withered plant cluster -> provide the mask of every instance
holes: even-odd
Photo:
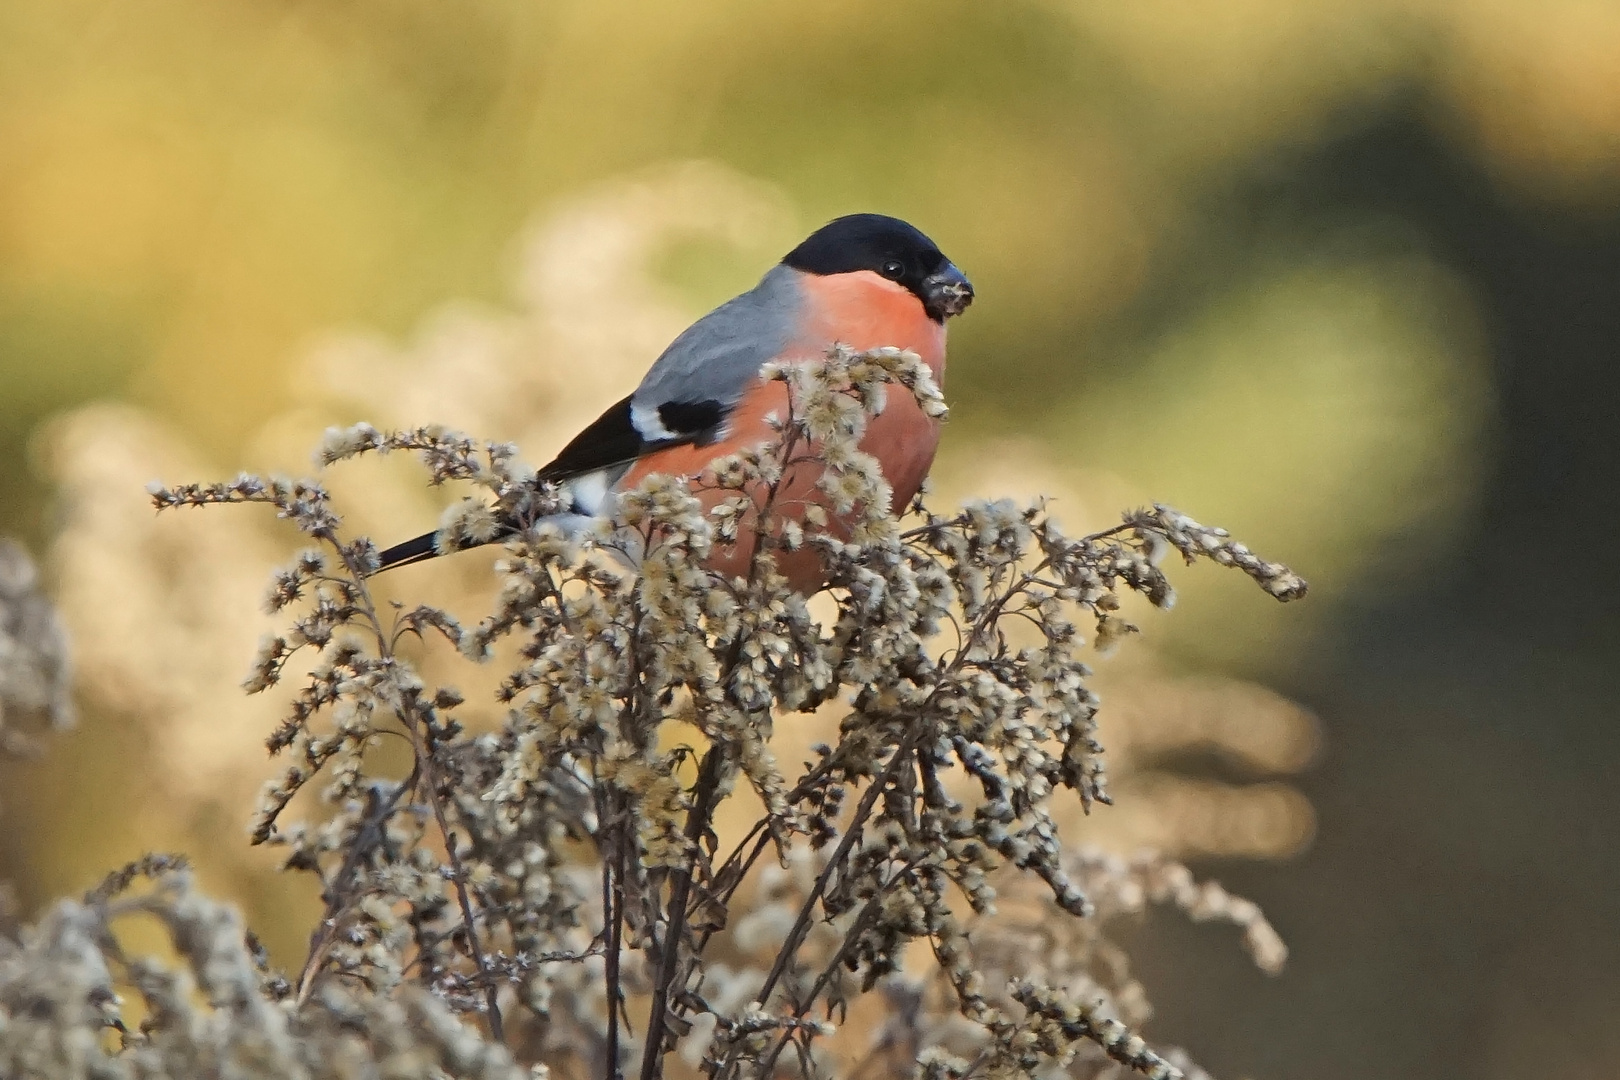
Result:
[[[821,362],[771,370],[788,399],[775,446],[722,461],[704,479],[654,477],[621,497],[613,527],[558,526],[554,497],[504,447],[429,428],[385,435],[365,425],[328,434],[323,466],[366,452],[417,452],[436,483],[469,482],[482,490],[447,514],[442,537],[506,541],[499,598],[487,619],[466,626],[440,608],[380,605],[368,585],[378,558],[370,539],[349,537],[319,482],[242,477],[231,483],[152,489],[158,508],[264,502],[299,529],[311,545],[275,576],[268,603],[293,621],[265,644],[245,685],[251,693],[293,683],[290,710],[268,746],[286,765],[265,790],[251,826],[252,842],[285,848],[287,868],[316,878],[325,907],[301,965],[274,972],[230,910],[198,895],[181,865],[149,859],[0,948],[0,1075],[320,1077],[869,1077],[1180,1076],[1197,1068],[1137,1034],[1151,1010],[1109,923],[1158,903],[1239,926],[1255,962],[1275,971],[1286,950],[1255,907],[1153,855],[1121,860],[1064,840],[1048,806],[1065,789],[1089,806],[1110,801],[1083,647],[1128,636],[1127,593],[1167,608],[1175,596],[1160,564],[1168,554],[1237,567],[1281,601],[1303,595],[1305,582],[1215,530],[1159,505],[1092,536],[1066,537],[1040,507],[985,502],[939,517],[918,504],[897,520],[877,464],[857,448],[867,422],[893,394],[910,394],[936,417],[945,409],[926,368],[910,353],[836,351]],[[464,727],[456,688],[426,683],[413,657],[439,639],[471,659],[508,658],[499,730]],[[777,760],[772,728],[827,708],[839,711],[838,739],[804,763]],[[137,913],[166,925],[180,964],[126,957],[114,926]],[[779,555],[817,551],[829,585],[813,602],[792,592],[777,571]],[[747,577],[724,580],[704,567],[716,546],[741,543],[756,550]],[[823,467],[816,485],[850,528],[787,495]]]
[[[42,589],[39,574],[26,552],[12,541],[0,540],[0,755],[24,755],[38,750],[38,735],[44,730],[62,730],[72,725],[74,718],[68,648],[61,622]]]

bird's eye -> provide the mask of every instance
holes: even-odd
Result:
[[[905,269],[904,264],[897,260],[889,260],[882,265],[881,272],[884,276],[892,280],[898,280],[904,275]]]

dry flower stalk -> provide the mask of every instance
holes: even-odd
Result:
[[[945,408],[925,367],[908,352],[835,350],[819,363],[770,370],[791,392],[776,447],[732,457],[701,478],[654,477],[621,498],[617,529],[567,532],[546,519],[553,493],[537,489],[510,449],[433,428],[386,434],[364,425],[331,433],[317,456],[324,466],[367,452],[415,451],[436,483],[467,480],[488,492],[449,516],[450,527],[484,538],[500,519],[517,521],[495,611],[471,628],[436,607],[380,608],[366,585],[377,555],[369,539],[348,540],[320,483],[244,476],[231,483],[152,488],[158,508],[247,502],[271,505],[314,545],[274,576],[268,607],[295,613],[290,629],[266,640],[244,686],[253,694],[295,677],[300,686],[268,747],[290,763],[262,794],[251,837],[287,849],[287,867],[318,876],[326,909],[295,976],[270,975],[224,910],[195,895],[183,870],[160,860],[134,868],[80,905],[62,905],[22,943],[0,947],[0,1074],[34,1061],[43,1075],[185,1075],[179,1055],[235,1075],[517,1075],[515,1065],[577,1077],[919,1075],[932,1077],[1101,1076],[1122,1066],[1162,1079],[1185,1071],[1135,1033],[1149,1009],[1106,922],[1156,902],[1240,926],[1257,964],[1274,971],[1285,950],[1256,908],[1160,858],[1121,860],[1065,845],[1047,804],[1063,788],[1090,805],[1109,802],[1081,626],[1105,646],[1136,629],[1119,614],[1127,592],[1167,608],[1175,597],[1159,563],[1169,551],[1240,568],[1281,601],[1304,595],[1303,580],[1178,512],[1156,505],[1092,536],[1064,537],[1041,507],[982,502],[942,517],[918,505],[897,522],[877,464],[857,448],[867,420],[897,391],[939,415]],[[510,711],[499,731],[465,730],[454,687],[426,685],[400,647],[433,636],[478,660],[510,647],[519,660],[501,687]],[[795,774],[772,755],[772,724],[837,702],[846,710],[837,739]],[[774,512],[783,479],[813,459],[828,463],[821,490],[855,522],[845,533],[813,514],[802,529]],[[109,924],[136,909],[168,924],[184,963],[177,975],[122,957]],[[775,571],[775,552],[803,546],[821,553],[836,611],[820,621]],[[747,531],[758,551],[747,579],[719,580],[702,566],[707,552]],[[763,809],[750,830],[721,836],[715,810],[748,791]],[[149,1016],[138,1038],[123,1029],[114,982],[135,987]],[[18,1027],[19,993],[52,1002],[41,1029]],[[327,806],[310,820],[288,821],[291,803],[306,789]],[[40,990],[42,962],[71,953],[61,979]],[[418,1037],[417,1072],[383,1066]],[[406,767],[387,769],[389,743],[410,747]],[[143,876],[156,888],[132,900],[127,886]]]
[[[0,754],[26,754],[37,750],[37,729],[63,730],[73,725],[74,710],[71,698],[71,675],[66,637],[57,614],[41,590],[38,572],[25,551],[12,541],[0,540]]]

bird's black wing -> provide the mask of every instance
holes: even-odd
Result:
[[[537,480],[544,482],[560,482],[599,470],[613,468],[633,461],[649,450],[648,442],[635,426],[632,416],[632,397],[626,396],[608,409],[596,420],[582,430],[545,466],[537,474]]]
[[[660,427],[657,437],[649,438],[636,427],[632,407],[632,397],[628,396],[613,405],[575,437],[536,476],[537,482],[562,483],[591,474],[623,468],[647,453],[670,446],[707,440],[721,427],[725,411],[719,401],[667,402],[656,409]],[[430,559],[440,554],[435,533],[426,533],[379,553],[379,571]]]
[[[595,472],[624,466],[655,450],[686,443],[706,441],[718,430],[724,419],[725,410],[719,401],[667,402],[657,408],[660,431],[650,437],[637,427],[632,409],[633,394],[617,402],[567,444],[552,461],[537,473],[537,480],[559,483]]]

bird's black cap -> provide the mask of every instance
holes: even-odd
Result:
[[[837,218],[813,233],[781,261],[788,266],[801,271],[822,276],[871,270],[906,287],[923,302],[931,317],[940,321],[966,307],[972,296],[972,286],[926,235],[905,221],[880,214],[862,213]]]

